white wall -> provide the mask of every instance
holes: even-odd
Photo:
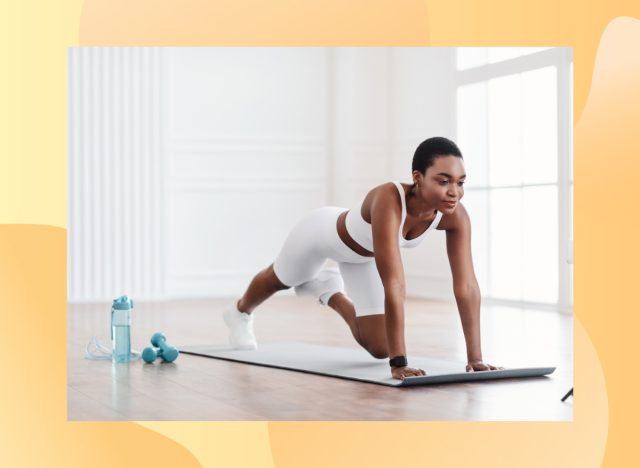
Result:
[[[456,105],[455,100],[455,48],[402,48],[395,51],[394,75],[395,131],[396,138],[393,153],[393,172],[399,180],[411,182],[411,160],[417,144],[429,137],[441,135],[455,140]],[[452,281],[446,250],[445,233],[441,231],[435,231],[416,249],[402,249],[408,296],[453,300]]]
[[[393,179],[411,182],[411,159],[416,146],[428,136],[455,136],[454,49],[324,48],[174,48],[170,49],[124,49],[100,52],[96,49],[74,50],[70,64],[70,138],[70,176],[69,247],[69,300],[105,300],[126,292],[139,300],[178,297],[229,296],[239,294],[256,271],[271,263],[292,224],[309,209],[326,204],[351,207],[374,185]],[[424,297],[452,298],[443,233],[437,232],[404,259],[409,294]],[[97,141],[114,148],[136,139],[148,142],[149,152],[132,145],[127,152],[100,152],[89,147]],[[125,224],[133,219],[138,229],[115,235],[103,229],[105,225]],[[111,177],[122,171],[124,185],[104,184],[103,175]],[[109,121],[126,122],[122,134],[110,130]],[[146,70],[145,78],[136,86],[130,78]],[[98,163],[113,168],[111,172],[91,171]],[[100,67],[101,73],[86,73],[87,63]],[[136,101],[141,94],[154,96],[154,100]],[[136,136],[147,124],[153,131]],[[102,109],[120,109],[109,117]],[[143,285],[152,277],[153,287]],[[125,262],[132,254],[138,260]],[[95,99],[86,94],[92,88]]]
[[[155,48],[69,48],[68,222],[68,298],[75,301],[91,301],[109,299],[125,293],[135,294],[135,298],[159,298],[165,294],[164,174],[164,157],[162,115],[163,95],[162,50]]]
[[[344,48],[335,50],[335,71],[337,77],[335,81],[336,104],[334,116],[336,127],[334,135],[336,148],[336,179],[334,199],[338,205],[350,207],[361,199],[364,193],[377,184],[390,180],[389,167],[393,136],[393,120],[391,68],[393,59],[390,50],[385,48]]]
[[[239,294],[254,274],[271,263],[288,231],[297,219],[312,208],[323,205],[326,197],[326,153],[327,51],[322,49],[274,48],[197,48],[166,50],[166,67],[167,229],[167,294],[173,297]]]

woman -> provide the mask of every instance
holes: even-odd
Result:
[[[424,370],[408,367],[404,337],[404,310],[405,286],[400,247],[408,248],[417,246],[431,230],[446,230],[448,256],[453,276],[454,292],[461,319],[467,350],[467,371],[496,370],[495,366],[483,363],[480,339],[480,293],[473,269],[470,244],[470,222],[466,209],[459,203],[464,193],[465,174],[462,154],[454,142],[442,137],[426,139],[417,147],[412,164],[413,184],[385,183],[368,192],[361,204],[350,210],[338,207],[323,207],[315,210],[296,224],[287,238],[275,262],[255,276],[243,296],[222,314],[230,330],[230,343],[238,349],[255,349],[257,345],[253,331],[253,309],[276,292],[293,287],[297,295],[314,295],[323,304],[335,309],[348,324],[356,341],[375,358],[390,358],[392,378],[425,375]],[[338,262],[340,272],[323,267],[328,258]]]

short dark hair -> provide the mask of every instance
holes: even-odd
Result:
[[[414,155],[412,163],[412,171],[418,171],[424,174],[429,167],[432,166],[435,158],[451,155],[462,158],[462,155],[458,147],[453,141],[443,137],[432,137],[422,142],[417,148]]]

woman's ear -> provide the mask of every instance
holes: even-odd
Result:
[[[423,177],[423,173],[422,175],[418,170],[415,170],[412,172],[413,182],[416,185],[420,185],[422,181]]]

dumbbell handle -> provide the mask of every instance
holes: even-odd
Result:
[[[152,350],[154,352],[155,356],[152,361],[145,361],[148,362],[152,362],[160,358],[166,361],[172,361],[172,359],[166,359],[165,356],[164,350],[162,349],[148,347],[144,349],[148,349]],[[172,350],[175,349],[170,347],[167,349],[167,353],[166,357],[172,358]],[[174,352],[177,353],[177,350]]]
[[[166,337],[162,334],[158,332],[159,333],[154,333],[154,334],[151,338],[151,344],[156,347],[162,349],[168,348],[169,346],[166,342]]]
[[[172,362],[177,358],[179,352],[176,348],[169,346],[166,342],[165,336],[160,333],[155,333],[151,338],[151,342],[153,346],[160,348],[159,355],[162,353],[162,356],[165,361]]]

